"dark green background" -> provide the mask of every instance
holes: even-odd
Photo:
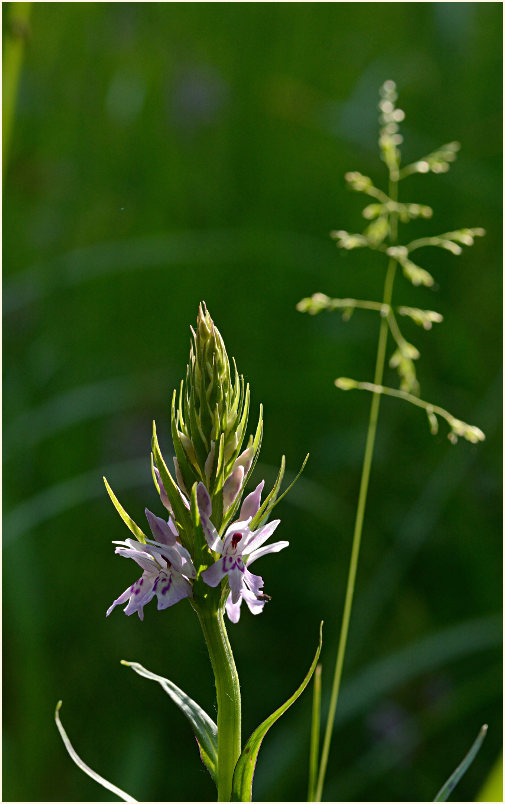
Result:
[[[244,611],[239,625],[229,627],[243,690],[244,737],[300,684],[314,653],[320,619],[324,619],[323,690],[326,705],[336,648],[370,398],[365,393],[336,391],[335,376],[372,377],[378,327],[375,313],[357,312],[347,324],[335,313],[311,318],[294,310],[298,299],[319,290],[333,296],[380,297],[385,267],[378,254],[336,251],[329,229],[359,230],[364,199],[346,189],[343,174],[354,168],[384,183],[385,170],[377,155],[377,92],[384,79],[396,79],[404,111],[405,159],[410,161],[453,139],[462,141],[461,156],[447,175],[410,177],[401,188],[405,199],[433,205],[435,219],[400,229],[403,238],[483,225],[488,235],[458,257],[436,249],[419,252],[419,261],[437,277],[437,289],[415,289],[399,276],[395,301],[441,311],[446,320],[428,333],[405,321],[404,332],[423,352],[418,368],[423,396],[487,431],[484,445],[449,444],[444,424],[434,438],[421,411],[394,400],[383,401],[339,714],[328,771],[327,800],[430,800],[469,747],[483,721],[489,724],[488,740],[457,792],[461,800],[473,800],[499,753],[501,738],[501,512],[500,471],[501,375],[501,5],[496,3],[76,3],[34,4],[4,190],[4,800],[114,800],[71,764],[53,724],[54,705],[63,698],[62,718],[78,751],[91,766],[141,800],[209,800],[215,795],[186,721],[160,689],[118,664],[125,657],[173,680],[212,713],[214,705],[212,674],[196,619],[185,602],[161,614],[149,604],[143,624],[116,611],[106,620],[105,609],[136,576],[134,565],[115,558],[111,541],[128,535],[102,488],[103,473],[135,520],[142,522],[145,505],[162,514],[149,474],[151,421],[156,418],[163,450],[170,456],[168,415],[171,392],[185,372],[190,331],[203,298],[251,387],[253,416],[265,404],[265,437],[257,478],[271,483],[283,452],[291,472],[311,453],[303,478],[279,507],[279,538],[290,539],[290,549],[257,565],[273,600],[258,619]],[[311,690],[273,728],[262,746],[255,779],[256,800],[305,800]]]

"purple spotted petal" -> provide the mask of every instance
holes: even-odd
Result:
[[[261,481],[254,491],[249,494],[243,501],[240,512],[240,520],[244,520],[250,517],[254,517],[258,511],[260,506],[261,496],[264,485],[264,481]]]
[[[280,523],[280,520],[273,520],[252,534],[243,550],[244,555],[248,555],[253,551],[260,547],[273,533]]]
[[[258,549],[249,554],[247,561],[247,566],[251,566],[252,562],[266,554],[271,553],[278,552],[288,546],[289,546],[289,541],[279,541],[265,546]]]
[[[192,587],[189,582],[176,572],[160,572],[155,584],[154,591],[158,599],[157,610],[163,610],[176,603],[186,597],[192,596]]]
[[[128,616],[135,612],[139,614],[140,619],[143,619],[143,607],[155,596],[153,591],[157,576],[157,574],[148,573],[144,573],[139,580],[134,583],[131,588],[132,593],[128,603],[123,612]]]
[[[251,532],[249,528],[249,519],[244,522],[240,522],[238,521],[229,526],[224,537],[222,551],[223,555],[241,555],[251,535]]]
[[[155,541],[168,545],[174,545],[176,541],[176,537],[166,521],[152,513],[147,507],[145,511],[146,516]]]
[[[225,561],[222,557],[207,569],[201,573],[201,576],[207,585],[214,587],[218,586],[222,579],[226,574],[223,565]]]

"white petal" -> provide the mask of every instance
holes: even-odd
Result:
[[[244,578],[246,585],[254,594],[258,594],[263,587],[264,583],[262,577],[255,575],[250,572],[246,568],[244,572]]]
[[[211,521],[204,514],[200,514],[202,527],[207,542],[211,550],[220,553],[223,551],[223,543],[217,531]]]
[[[131,558],[143,569],[149,572],[155,572],[159,569],[150,553],[146,551],[139,551],[131,549],[127,549],[118,547],[114,552],[122,557]]]
[[[242,596],[246,603],[250,611],[254,616],[261,613],[265,604],[265,600],[259,600],[254,593],[250,592],[245,588]]]
[[[131,588],[133,587],[129,586],[113,603],[108,609],[105,616],[108,616],[116,606],[121,604],[127,601],[132,593]]]
[[[249,555],[254,550],[260,547],[273,533],[279,524],[281,520],[274,520],[258,530],[254,532],[248,540],[247,544],[243,550],[244,555]]]
[[[177,545],[172,546],[153,542],[154,543],[149,542],[146,546],[146,550],[150,552],[156,559],[159,555],[163,557],[172,564],[177,572],[181,571],[183,564],[183,560],[181,556]]]
[[[289,546],[289,541],[279,541],[253,551],[247,558],[247,566],[251,566],[252,562],[266,554],[271,553],[278,552],[288,546]]]
[[[243,587],[244,575],[245,574],[236,568],[228,572],[228,576],[231,593],[232,601],[234,603],[236,603],[240,597]]]
[[[233,603],[231,593],[228,597],[226,604],[226,611],[229,618],[231,622],[236,623],[240,620],[240,608],[242,600],[241,596],[237,602],[238,603]]]

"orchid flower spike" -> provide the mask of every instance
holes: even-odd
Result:
[[[124,611],[128,616],[135,612],[143,620],[143,608],[156,595],[158,599],[158,610],[165,609],[186,597],[192,597],[193,591],[190,579],[196,578],[196,572],[189,553],[177,540],[178,534],[171,518],[167,522],[146,509],[146,514],[154,539],[142,543],[133,539],[112,542],[120,546],[115,548],[115,553],[134,560],[144,571],[141,577],[121,594],[107,610],[107,617],[117,605],[128,601]]]
[[[250,531],[250,522],[259,510],[264,480],[243,501],[240,512],[239,519],[228,527],[222,539],[210,519],[212,512],[211,498],[203,483],[199,483],[197,489],[197,504],[203,531],[209,547],[213,551],[218,553],[222,556],[201,575],[206,584],[212,587],[218,586],[224,577],[228,577],[230,592],[226,604],[227,615],[232,622],[237,623],[240,617],[240,606],[244,599],[252,614],[260,614],[267,598],[261,591],[264,583],[262,578],[251,573],[247,567],[254,561],[264,555],[282,550],[290,544],[286,541],[280,541],[266,546],[262,546],[273,533],[281,520],[273,521],[255,531]]]

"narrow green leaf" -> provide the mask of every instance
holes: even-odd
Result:
[[[232,801],[247,802],[252,801],[252,784],[258,753],[263,739],[270,728],[293,703],[297,700],[308,684],[317,665],[322,645],[322,631],[323,621],[320,626],[319,644],[312,663],[306,676],[301,685],[290,698],[269,717],[254,731],[244,748],[237,762],[234,773],[232,793]]]
[[[217,726],[202,708],[170,680],[150,672],[138,663],[122,660],[121,664],[130,667],[138,674],[150,680],[157,681],[172,700],[179,708],[191,724],[198,743],[201,758],[215,783],[217,776]]]
[[[62,705],[61,699],[57,704],[55,712],[55,721],[65,746],[71,758],[80,769],[103,787],[107,789],[124,801],[129,802],[136,802],[137,800],[91,769],[78,755],[73,747],[61,722],[59,715],[59,711]]]
[[[188,535],[191,534],[191,522],[189,514],[181,498],[179,490],[166,465],[160,450],[157,435],[155,422],[153,422],[152,450],[154,459],[173,510],[175,519],[183,545],[188,549]]]
[[[481,728],[478,735],[467,754],[440,790],[434,800],[435,802],[442,801],[446,801],[475,758],[487,734],[488,727],[485,723]]]
[[[127,513],[124,508],[120,504],[108,483],[107,479],[103,477],[104,482],[110,498],[119,514],[129,529],[141,543],[146,543],[146,537],[141,529]]]
[[[199,479],[196,474],[194,469],[191,465],[180,439],[177,423],[176,408],[176,391],[174,390],[173,394],[171,412],[171,433],[177,460],[182,477],[185,485],[189,491],[195,479]]]
[[[264,520],[268,514],[268,509],[269,505],[274,503],[281,485],[285,470],[285,456],[283,455],[281,459],[281,464],[277,478],[271,491],[267,497],[266,497],[257,513],[251,522],[250,525],[251,530],[255,530]]]
[[[301,475],[308,460],[310,454],[307,454],[298,473],[294,479],[281,495],[277,496],[279,489],[277,483],[271,493],[258,512],[251,523],[251,530],[265,523],[273,509],[291,489]],[[284,474],[284,469],[281,465],[282,475]],[[266,511],[265,508],[265,503],[267,503]]]

